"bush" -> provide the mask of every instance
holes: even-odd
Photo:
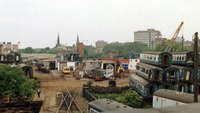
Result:
[[[38,84],[36,80],[32,79],[30,79],[24,76],[24,71],[23,73],[22,69],[15,67],[17,68],[12,68],[11,66],[7,65],[4,65],[0,66],[0,81],[1,79],[0,86],[0,95],[9,95],[11,99],[12,98],[23,98],[28,97],[33,98],[35,93],[35,91],[38,86]]]

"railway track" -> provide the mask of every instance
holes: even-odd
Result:
[[[67,89],[66,84],[65,86],[66,80],[62,79],[64,78],[60,76],[62,75],[57,71],[51,71],[51,74],[57,85],[61,93],[61,100],[59,105],[56,111],[54,112],[59,113],[67,113],[65,112],[69,113],[78,112],[83,113],[83,112],[80,108],[75,100],[76,95],[78,91],[79,90],[72,89],[74,90],[71,90]]]

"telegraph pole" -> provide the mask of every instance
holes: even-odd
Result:
[[[198,101],[198,97],[197,86],[198,88],[197,83],[197,75],[198,67],[199,59],[198,55],[199,57],[198,52],[198,32],[195,33],[194,44],[194,102],[197,103]]]

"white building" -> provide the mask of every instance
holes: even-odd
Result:
[[[152,41],[154,41],[156,37],[158,37],[162,36],[160,31],[153,29],[147,29],[147,31],[138,31],[134,32],[134,42],[140,42],[145,43],[149,46],[147,47],[152,47]]]
[[[139,60],[141,59],[129,59],[129,64],[128,69],[136,69],[136,64],[141,61]]]

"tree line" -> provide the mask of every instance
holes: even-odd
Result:
[[[27,47],[24,49],[19,50],[20,53],[44,53],[55,54],[59,53],[60,50],[54,49],[53,48],[51,49],[48,47],[40,49],[37,51],[36,51],[31,47]]]
[[[102,52],[96,52],[94,51],[100,47],[84,46],[84,53],[83,58],[106,58],[106,56],[110,53],[114,54],[116,58],[117,57],[123,57],[127,59],[130,58],[131,53],[139,54],[140,53],[144,51],[151,51],[160,52],[164,52],[164,51],[167,46],[165,43],[166,42],[163,42],[159,44],[157,44],[155,48],[151,48],[147,46],[149,45],[139,42],[130,42],[122,44],[116,43],[112,43],[108,44],[102,48]],[[50,49],[49,47],[43,48],[37,51],[35,51],[32,47],[28,47],[26,48],[21,50],[20,53],[43,53],[56,54],[61,50],[53,49],[54,48]],[[175,43],[172,49],[173,52],[185,52],[192,51],[192,49],[187,46],[184,46],[182,47],[181,43],[175,42]],[[198,48],[199,52],[200,52],[200,47]]]

